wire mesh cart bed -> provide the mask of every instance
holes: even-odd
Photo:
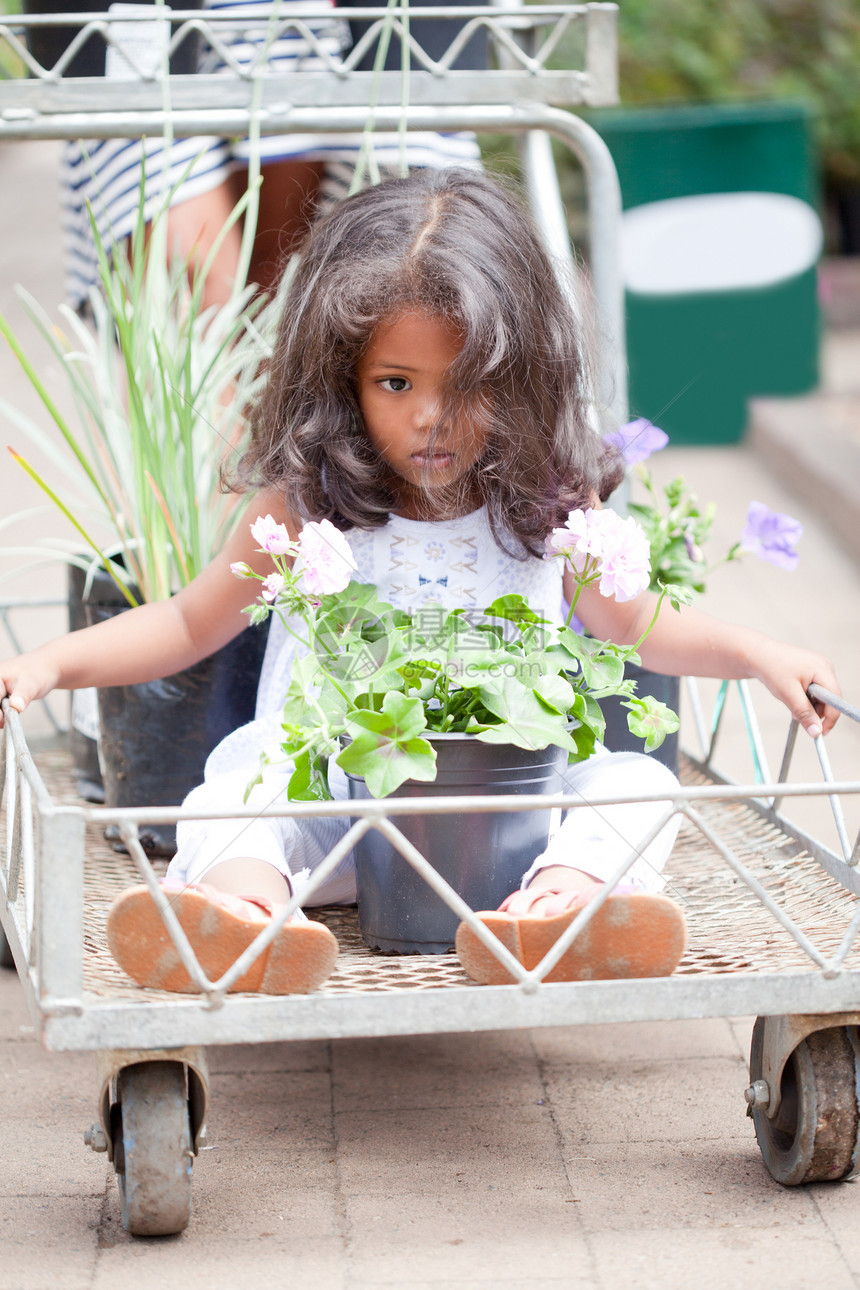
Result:
[[[167,1234],[187,1225],[191,1201],[191,1160],[204,1141],[208,1095],[206,1045],[756,1014],[747,1102],[765,1162],[782,1183],[849,1178],[860,1166],[860,882],[860,841],[851,843],[842,804],[860,785],[833,779],[823,739],[816,741],[822,776],[819,783],[788,782],[797,725],[791,726],[779,774],[772,778],[759,757],[759,782],[745,786],[728,782],[711,768],[723,705],[722,697],[711,729],[695,707],[701,753],[683,758],[681,788],[664,815],[682,814],[681,833],[667,871],[670,891],[686,909],[691,941],[672,978],[554,983],[544,979],[638,855],[638,847],[532,972],[520,966],[397,828],[398,817],[415,811],[409,800],[293,804],[280,814],[349,816],[351,828],[314,876],[320,882],[364,831],[378,829],[508,968],[511,985],[475,986],[452,955],[390,956],[366,948],[351,908],[312,911],[336,933],[341,949],[337,969],[321,989],[311,995],[271,996],[226,993],[275,933],[268,927],[218,982],[204,977],[157,883],[161,871],[139,845],[144,824],[179,820],[180,808],[89,807],[76,798],[68,755],[60,749],[31,755],[20,718],[4,704],[0,789],[6,824],[0,838],[0,919],[42,1041],[51,1050],[97,1050],[101,1060],[98,1120],[84,1137],[93,1150],[107,1153],[116,1170],[126,1227],[136,1235]],[[617,246],[620,205],[615,167],[597,134],[562,106],[615,102],[614,5],[577,5],[349,10],[408,46],[420,67],[410,73],[409,105],[402,107],[403,77],[395,72],[372,76],[320,49],[320,69],[283,76],[264,63],[234,76],[170,77],[169,94],[155,73],[117,87],[98,79],[63,80],[64,65],[92,31],[110,44],[124,19],[82,15],[7,19],[0,36],[29,70],[30,78],[0,82],[0,138],[131,137],[162,132],[168,115],[176,134],[245,134],[253,117],[263,132],[362,132],[370,103],[378,129],[476,130],[520,135],[525,175],[542,231],[553,249],[570,254],[547,135],[554,134],[577,154],[586,175],[591,235],[590,264],[605,350],[603,403],[615,422],[624,417],[623,303]],[[140,880],[149,885],[198,992],[181,996],[140,988],[124,976],[106,950],[106,912],[117,892]],[[496,54],[493,71],[461,74],[449,69],[457,52],[433,61],[420,50],[420,20],[436,16],[485,28]],[[437,813],[577,809],[581,801],[556,797],[435,798],[421,808]],[[816,796],[830,799],[837,843],[828,847],[785,819],[785,799]],[[27,50],[26,28],[52,23],[78,26],[79,35],[54,69],[41,68]],[[172,48],[190,33],[217,44],[220,14],[168,11]],[[582,26],[583,70],[549,71],[550,57],[569,26]],[[294,7],[277,18],[313,44],[312,11]],[[106,826],[114,825],[128,850],[121,856],[103,840]],[[741,683],[740,698],[756,736],[747,688]],[[838,700],[848,719],[860,720],[859,710]],[[260,25],[260,16],[229,20]]]

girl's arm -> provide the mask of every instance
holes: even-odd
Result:
[[[785,705],[811,736],[830,730],[839,715],[832,707],[811,703],[806,690],[814,681],[835,694],[840,692],[833,667],[824,655],[775,640],[757,631],[717,619],[691,606],[677,611],[664,601],[656,624],[639,651],[644,666],[663,674],[739,679],[757,678]],[[594,636],[628,646],[636,643],[649,626],[657,604],[657,597],[649,591],[624,604],[602,597],[595,586],[581,593],[576,614]],[[565,573],[565,593],[569,599],[574,587],[569,572]]]
[[[0,699],[7,696],[18,711],[55,688],[71,689],[139,683],[178,672],[220,649],[249,623],[242,609],[255,599],[258,584],[235,577],[230,571],[231,562],[244,562],[264,577],[274,571],[270,556],[258,552],[248,526],[258,515],[270,513],[277,522],[286,524],[291,537],[297,537],[297,529],[279,497],[271,491],[257,495],[223,551],[192,582],[169,600],[142,605],[94,626],[68,634],[30,652],[0,663]]]

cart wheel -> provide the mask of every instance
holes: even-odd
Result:
[[[786,1185],[847,1179],[856,1171],[860,1149],[860,1112],[858,1098],[860,1074],[857,1028],[843,1026],[814,1031],[794,1049],[785,1066],[782,1077],[781,1100],[776,1116],[770,1120],[764,1110],[753,1108],[752,1113],[757,1141],[765,1164],[774,1179]],[[750,1063],[751,1084],[762,1077],[764,1018],[758,1017],[753,1030]]]
[[[111,1130],[123,1225],[134,1236],[153,1236],[177,1233],[187,1226],[191,1211],[191,1138],[185,1070],[181,1063],[159,1061],[124,1067],[117,1076],[117,1100],[111,1108]]]
[[[2,928],[0,928],[0,966],[14,969],[15,965],[11,949]]]

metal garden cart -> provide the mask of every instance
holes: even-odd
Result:
[[[206,979],[181,932],[137,837],[142,824],[179,820],[180,808],[110,810],[78,801],[64,750],[30,755],[21,719],[4,704],[0,785],[6,825],[0,841],[0,919],[42,1041],[50,1050],[97,1050],[101,1069],[97,1121],[84,1137],[93,1150],[106,1153],[116,1169],[125,1226],[137,1236],[178,1232],[190,1219],[192,1159],[204,1140],[208,1093],[205,1045],[759,1013],[746,1098],[766,1165],[783,1184],[849,1177],[860,1165],[860,875],[860,844],[850,842],[841,799],[860,793],[860,782],[834,781],[822,738],[817,742],[822,782],[787,783],[797,728],[792,724],[778,776],[766,771],[746,686],[738,686],[753,739],[759,782],[744,787],[724,780],[711,766],[727,687],[710,727],[693,701],[701,755],[684,759],[682,787],[665,809],[684,818],[668,873],[671,892],[686,906],[692,939],[680,968],[671,978],[548,984],[545,976],[636,858],[639,838],[605,890],[579,915],[538,967],[528,972],[515,961],[397,829],[398,817],[415,809],[407,800],[292,804],[285,815],[349,815],[352,827],[314,876],[320,882],[365,831],[378,828],[500,959],[512,977],[511,985],[478,987],[467,980],[454,956],[390,957],[364,948],[351,910],[321,910],[342,945],[337,971],[313,996],[226,994],[275,932],[267,927],[218,982]],[[93,30],[109,43],[127,17],[72,15],[7,19],[0,33],[32,75],[0,84],[0,139],[108,137],[161,133],[168,111],[176,134],[245,134],[253,116],[263,132],[361,132],[371,111],[378,129],[476,130],[517,135],[536,218],[553,251],[571,254],[548,141],[552,134],[575,152],[586,175],[590,229],[590,265],[604,346],[604,404],[615,422],[624,419],[623,304],[617,245],[621,206],[614,166],[599,136],[566,106],[612,103],[616,97],[615,7],[608,4],[350,10],[343,15],[369,21],[368,44],[386,27],[413,52],[408,108],[401,108],[402,76],[356,71],[361,49],[339,60],[320,48],[321,69],[282,76],[261,63],[234,76],[171,76],[169,109],[157,73],[120,84],[62,77],[69,58]],[[105,914],[118,891],[141,879],[149,885],[198,993],[175,996],[136,987],[107,954]],[[578,798],[516,797],[435,798],[421,807],[434,812],[577,809]],[[823,845],[784,818],[786,797],[827,796],[835,813],[836,848]],[[80,33],[54,69],[41,68],[27,51],[25,29],[51,23],[76,24]],[[173,48],[190,33],[217,45],[221,26],[260,25],[260,18],[167,10]],[[451,69],[459,45],[477,28],[486,29],[495,54],[493,71],[461,73]],[[463,28],[444,58],[432,60],[421,50],[420,22],[435,17],[457,18]],[[581,29],[582,70],[551,70],[550,57],[567,31]],[[319,9],[296,6],[276,16],[281,29],[296,31],[314,47]],[[129,852],[122,858],[103,842],[105,825],[115,825]],[[858,710],[838,700],[847,717],[859,720]]]

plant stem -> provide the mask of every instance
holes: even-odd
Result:
[[[345,701],[351,711],[358,711],[356,706],[332,675],[324,667],[315,648],[311,638],[316,639],[312,624],[306,618],[305,622],[308,628],[308,637],[302,637],[291,627],[287,616],[281,610],[277,605],[276,609],[287,632],[298,642],[306,647],[316,657],[318,665],[324,676]]]
[[[565,622],[565,627],[569,627],[574,615],[582,590],[594,584],[598,576],[596,569],[597,562],[596,557],[587,561],[581,575],[574,571],[576,588]],[[591,573],[589,577],[589,569],[591,569]]]
[[[666,595],[666,589],[664,586],[659,595],[653,616],[647,628],[634,645],[626,650],[622,656],[625,662],[633,653],[637,653],[640,647],[652,630],[658,618],[663,601]]]

